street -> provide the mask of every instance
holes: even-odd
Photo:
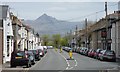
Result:
[[[62,52],[61,54],[59,48],[56,52],[55,49],[48,49],[48,51],[46,55],[39,61],[37,61],[35,65],[34,65],[30,68],[19,67],[15,68],[7,68],[3,69],[3,72],[7,72],[4,70],[17,70],[21,71],[24,70],[29,72],[33,71],[42,70],[58,70],[62,71],[71,70],[84,70],[82,71],[86,70],[90,72],[90,71],[93,72],[101,72],[97,70],[117,70],[118,64],[119,63],[111,62],[100,61],[95,59],[80,55],[81,54],[73,53],[73,60],[69,60],[69,55],[66,51],[62,51]]]
[[[73,53],[73,56],[74,60],[66,60],[69,58],[69,54],[68,53],[64,51],[63,51],[61,54],[59,50],[57,51],[56,51],[53,49],[48,49],[48,52],[44,58],[43,58],[32,67],[31,66],[30,70],[101,70],[110,69],[114,69],[118,67],[118,64],[113,62],[106,62],[97,60],[92,58],[86,57],[76,53]]]

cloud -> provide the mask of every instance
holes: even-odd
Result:
[[[49,8],[48,11],[66,11],[68,9],[61,7],[51,7],[53,8]]]

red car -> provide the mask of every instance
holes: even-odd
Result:
[[[89,58],[90,57],[94,57],[95,51],[94,49],[90,49],[88,53]]]

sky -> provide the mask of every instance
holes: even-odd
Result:
[[[72,1],[70,2],[66,0],[62,2],[58,2],[61,0],[52,0],[52,2],[48,2],[50,1],[48,0],[41,1],[41,0],[37,2],[37,0],[35,1],[30,0],[27,2],[25,2],[21,0],[20,2],[17,0],[14,3],[14,0],[13,0],[10,2],[6,0],[6,1],[1,2],[1,4],[6,4],[10,6],[10,10],[16,15],[20,18],[22,19],[29,20],[34,20],[38,18],[40,16],[45,13],[50,16],[54,17],[60,20],[73,21],[81,21],[85,19],[85,18],[89,18],[88,19],[93,21],[98,20],[103,17],[105,16],[104,6],[104,2],[101,0],[99,1],[101,2],[96,2],[96,0],[88,0],[85,2],[80,2],[76,0],[73,1],[75,2],[71,2],[74,0],[70,0]],[[118,5],[117,0],[115,1],[117,2],[114,2],[111,0],[111,2],[108,2],[108,14],[112,13],[117,10],[118,10]]]

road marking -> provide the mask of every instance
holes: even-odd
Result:
[[[77,66],[77,60],[74,61],[76,62],[75,66]]]
[[[70,65],[68,61],[63,55],[59,53],[65,60],[67,62],[68,68]]]
[[[74,68],[72,67],[68,68],[70,69]]]
[[[67,65],[66,70],[69,69],[70,65],[68,61],[63,55],[59,53],[65,60],[66,61],[68,66]]]
[[[69,70],[73,68],[74,67],[69,67],[71,68],[67,67],[66,70]]]
[[[68,67],[65,69],[68,70]]]

